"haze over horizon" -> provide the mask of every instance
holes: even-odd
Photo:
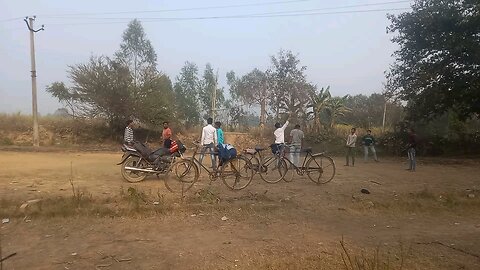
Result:
[[[197,1],[190,0],[180,1],[85,1],[73,3],[58,0],[46,1],[25,1],[19,2],[0,0],[2,7],[0,11],[0,57],[2,64],[0,70],[0,112],[31,114],[31,90],[29,36],[23,18],[28,15],[37,15],[35,29],[45,23],[45,30],[35,34],[39,113],[45,115],[53,112],[62,106],[45,91],[45,87],[55,81],[63,81],[69,84],[66,71],[68,66],[86,62],[91,55],[112,55],[118,50],[122,35],[130,20],[137,18],[142,22],[145,32],[155,49],[158,59],[158,69],[168,75],[173,83],[186,60],[198,64],[200,76],[206,63],[211,63],[214,69],[219,71],[220,83],[227,91],[225,74],[232,70],[240,76],[256,68],[264,70],[270,66],[270,56],[277,54],[280,49],[289,50],[298,55],[302,65],[307,66],[307,79],[319,87],[330,86],[333,95],[358,94],[368,94],[381,91],[384,80],[384,72],[394,60],[391,56],[397,46],[389,40],[394,36],[386,33],[386,27],[390,24],[385,14],[402,12],[401,8],[409,8],[409,1],[353,0],[329,0],[265,1],[257,2],[245,0],[228,2],[219,0]],[[292,14],[296,10],[296,16],[276,16]]]

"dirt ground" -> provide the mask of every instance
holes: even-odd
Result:
[[[378,163],[358,161],[355,167],[343,167],[343,157],[336,158],[337,174],[333,181],[324,185],[316,185],[303,176],[290,183],[266,184],[257,175],[247,189],[238,192],[228,191],[220,180],[210,183],[204,171],[201,180],[183,199],[177,194],[172,194],[163,186],[162,179],[150,178],[136,184],[127,183],[122,178],[117,165],[122,153],[108,152],[34,152],[0,151],[0,200],[2,208],[0,218],[10,218],[0,226],[0,243],[2,258],[14,252],[17,254],[3,262],[3,269],[288,269],[480,269],[480,160],[420,159],[416,173],[405,171],[406,159],[387,158]],[[54,214],[45,204],[30,215],[19,208],[26,200],[41,199],[60,204],[73,196],[70,178],[78,192],[89,198],[90,204],[104,204],[115,214],[103,214],[90,205],[88,212],[79,206],[72,213]],[[139,194],[145,194],[141,202],[146,211],[135,211],[135,206],[128,212],[116,211],[131,186]],[[360,193],[361,188],[369,189],[370,194]],[[340,243],[343,238],[346,253]]]

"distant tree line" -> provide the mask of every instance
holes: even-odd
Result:
[[[127,118],[134,118],[150,128],[159,127],[164,120],[173,120],[186,127],[198,126],[208,116],[213,116],[232,128],[237,128],[255,125],[262,127],[284,119],[286,114],[292,115],[292,120],[313,132],[328,131],[340,123],[365,128],[386,126],[396,128],[408,125],[419,126],[433,134],[439,130],[437,124],[443,118],[450,129],[447,133],[476,132],[469,127],[477,125],[480,112],[480,7],[477,0],[416,0],[412,5],[412,10],[398,15],[388,15],[391,23],[387,30],[395,35],[392,39],[400,48],[394,53],[395,61],[386,73],[385,88],[369,96],[359,95],[331,96],[330,87],[319,87],[307,80],[306,67],[301,64],[299,56],[287,50],[281,50],[275,55],[270,57],[270,65],[265,71],[255,68],[245,74],[238,74],[233,71],[226,73],[227,89],[218,86],[218,74],[210,63],[202,70],[194,63],[186,61],[173,82],[157,68],[157,56],[139,21],[135,20],[129,23],[117,52],[112,56],[93,56],[85,63],[69,66],[68,71],[70,83],[54,82],[46,90],[63,103],[72,117],[104,117],[116,133]]]

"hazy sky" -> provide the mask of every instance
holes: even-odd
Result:
[[[62,106],[45,92],[45,86],[54,81],[67,81],[66,66],[86,62],[91,55],[112,55],[119,47],[122,34],[130,20],[134,18],[140,19],[158,55],[158,68],[174,79],[186,60],[194,62],[202,69],[208,61],[218,70],[223,85],[226,72],[233,70],[240,76],[255,68],[266,69],[270,64],[270,57],[282,49],[290,50],[298,54],[302,64],[307,67],[308,80],[320,87],[330,85],[333,95],[369,93],[381,91],[385,71],[393,60],[391,56],[396,47],[390,40],[393,35],[385,33],[388,25],[387,13],[398,14],[400,10],[348,13],[348,11],[408,8],[409,2],[374,5],[370,4],[401,1],[385,0],[303,0],[298,1],[278,0],[232,0],[124,1],[67,1],[61,0],[37,1],[14,1],[0,0],[0,112],[14,112],[31,113],[31,92],[29,34],[21,17],[37,14],[36,28],[45,23],[46,30],[36,34],[35,44],[36,52],[39,112],[43,114],[51,113]],[[255,18],[251,17],[195,20],[166,20],[158,18],[189,18],[267,13],[308,10],[300,13],[337,13],[311,15]],[[351,5],[365,5],[361,7],[331,9]],[[193,8],[229,6],[237,7],[200,9]],[[188,9],[192,10],[171,11],[171,9]]]

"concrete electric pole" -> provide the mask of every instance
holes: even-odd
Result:
[[[34,39],[34,33],[44,30],[44,25],[40,29],[34,30],[33,27],[33,23],[35,19],[35,16],[31,17],[26,17],[24,20],[30,33],[30,41],[31,63],[31,67],[32,89],[32,103],[33,125],[33,147],[39,147],[39,135],[38,120],[37,99],[37,95],[36,72],[35,56]]]

